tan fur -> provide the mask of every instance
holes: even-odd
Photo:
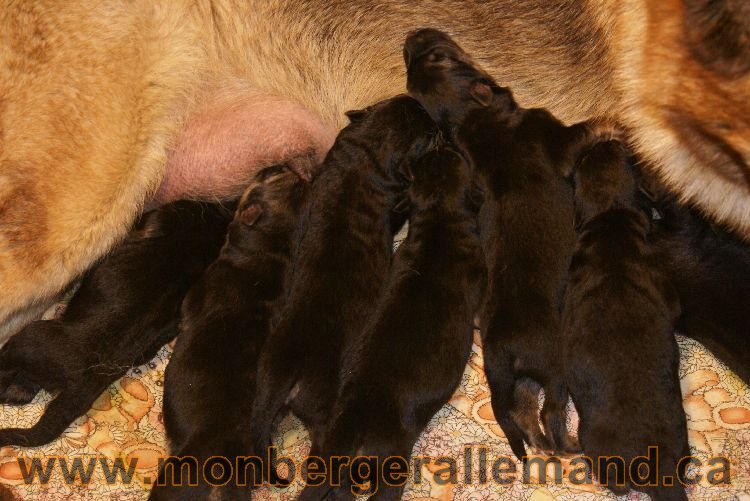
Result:
[[[492,0],[480,3],[396,0],[346,2],[334,0],[194,0],[76,0],[69,2],[10,0],[0,4],[0,326],[0,338],[17,329],[35,312],[27,308],[34,303],[38,309],[119,240],[161,182],[167,158],[188,117],[228,82],[242,82],[240,89],[280,96],[302,105],[335,131],[344,124],[344,110],[359,108],[405,89],[401,47],[406,32],[427,25],[450,32],[501,84],[510,86],[522,106],[546,106],[567,123],[593,118],[616,122],[626,129],[638,151],[656,164],[661,176],[684,196],[750,238],[750,197],[747,174],[732,166],[709,168],[706,158],[716,153],[700,148],[683,125],[692,119],[743,153],[746,166],[749,150],[750,75],[726,78],[700,65],[683,45],[682,0]],[[238,89],[237,100],[247,97]]]

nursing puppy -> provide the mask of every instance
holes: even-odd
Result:
[[[282,0],[255,2],[233,0],[141,0],[0,2],[0,283],[0,339],[18,330],[69,282],[117,243],[155,192],[162,201],[193,197],[212,199],[239,195],[258,169],[283,162],[302,163],[321,160],[344,121],[344,112],[401,92],[404,80],[399,51],[407,32],[430,25],[454,34],[500,84],[510,87],[523,107],[545,107],[567,124],[589,119],[613,121],[626,129],[640,155],[649,160],[674,190],[750,239],[750,197],[747,192],[750,151],[750,5],[744,0],[490,0],[480,2],[389,0],[346,2]]]
[[[332,421],[322,437],[313,442],[311,455],[320,455],[326,461],[333,456],[376,456],[381,464],[389,457],[409,459],[414,443],[430,419],[449,400],[460,380],[470,352],[474,316],[480,301],[486,273],[478,235],[476,203],[471,200],[471,179],[468,166],[456,152],[442,146],[415,162],[409,173],[412,181],[408,191],[410,204],[408,236],[397,251],[381,297],[371,321],[347,353],[342,368],[342,382],[332,414]],[[400,499],[404,486],[389,485],[375,470],[352,486],[349,480],[349,469],[344,468],[341,474],[343,485],[331,487],[331,478],[319,487],[307,487],[301,496],[303,500],[320,499],[330,490],[328,497],[336,499],[353,498],[355,491],[374,493],[374,499]],[[367,479],[371,482],[368,490],[363,487]]]
[[[68,305],[62,320],[35,321],[0,348],[0,403],[18,405],[30,402],[40,388],[57,395],[34,426],[28,429],[11,428],[0,430],[0,445],[40,446],[56,438],[77,418],[89,410],[92,404],[105,389],[129,370],[150,360],[162,346],[176,335],[180,304],[186,292],[217,254],[222,244],[232,212],[221,205],[182,201],[167,205],[145,215],[123,243],[86,274],[78,290]]]
[[[407,179],[403,173],[432,143],[436,126],[416,101],[407,96],[399,96],[376,104],[364,111],[349,113],[353,122],[341,132],[327,157],[320,175],[313,183],[309,205],[303,217],[301,239],[294,261],[289,295],[278,326],[270,335],[258,362],[258,389],[251,420],[257,451],[264,451],[271,443],[274,419],[286,405],[303,421],[315,442],[320,439],[319,433],[326,428],[338,385],[341,352],[351,335],[360,331],[374,308],[388,269],[392,252],[391,211],[403,198]]]
[[[485,369],[492,396],[492,409],[518,459],[525,457],[524,438],[536,449],[575,450],[565,431],[565,406],[567,402],[561,368],[556,365],[558,360],[559,316],[563,288],[575,240],[573,188],[563,175],[569,174],[579,150],[593,138],[587,125],[564,126],[545,110],[519,108],[507,89],[498,87],[448,36],[436,30],[425,29],[407,37],[404,53],[408,69],[408,89],[468,157],[484,199],[479,213],[480,235],[488,269],[488,286],[480,316]],[[542,415],[548,441],[541,440],[536,419],[512,419],[516,382],[526,384],[525,378],[532,378],[545,388],[545,400]],[[526,412],[536,414],[536,402]],[[517,421],[526,423],[524,430],[519,427]]]
[[[746,383],[750,385],[750,338],[747,333],[750,322],[750,247],[726,229],[711,223],[695,209],[679,204],[671,195],[661,192],[655,203],[661,218],[654,223],[653,242],[661,258],[666,273],[677,292],[682,307],[675,328],[678,332],[697,340],[708,348]]]
[[[617,494],[624,494],[629,487],[646,492],[655,500],[686,500],[685,491],[677,480],[684,480],[685,466],[679,461],[690,454],[678,372],[679,354],[673,331],[673,321],[679,313],[678,299],[662,270],[649,240],[650,221],[636,200],[637,185],[635,169],[626,161],[626,154],[619,142],[611,141],[597,145],[583,157],[575,172],[576,213],[578,241],[571,265],[564,306],[564,355],[568,387],[580,417],[579,438],[584,454],[592,460],[594,476]],[[658,468],[646,478],[630,467],[632,459],[649,454],[649,447],[656,447]],[[599,460],[608,456],[622,457],[626,470],[618,480],[612,468],[603,468]]]
[[[184,476],[180,487],[171,485],[164,467],[149,499],[181,499],[196,498],[229,499],[249,498],[251,485],[259,485],[260,477],[240,478],[247,473],[237,465],[237,457],[256,455],[249,434],[249,418],[256,389],[256,361],[271,325],[283,302],[292,253],[292,244],[300,213],[307,197],[309,185],[283,166],[262,170],[241,199],[233,221],[229,226],[226,242],[219,255],[185,297],[182,306],[182,317],[175,350],[165,372],[164,420],[172,456],[197,458],[201,466],[211,455],[226,458],[235,468],[235,474],[226,487],[212,487],[200,478],[197,486],[188,486]],[[238,486],[237,482],[246,483],[247,487]]]

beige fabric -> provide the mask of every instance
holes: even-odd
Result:
[[[163,374],[171,352],[166,346],[153,361],[130,372],[100,397],[93,408],[75,423],[57,440],[43,447],[26,449],[9,447],[0,451],[0,482],[11,485],[14,492],[24,499],[92,499],[140,500],[146,498],[148,490],[143,481],[156,475],[157,458],[166,453],[161,408]],[[732,460],[732,486],[722,487],[701,485],[688,491],[691,499],[710,500],[750,499],[750,389],[697,343],[678,336],[682,357],[680,372],[692,451],[699,458],[724,455]],[[460,386],[451,400],[433,419],[415,446],[414,454],[436,458],[442,456],[455,457],[459,466],[459,480],[463,479],[463,448],[470,444],[488,446],[490,458],[511,454],[505,438],[494,421],[489,403],[489,394],[482,368],[482,358],[477,335],[470,360]],[[438,485],[433,478],[433,472],[444,465],[429,465],[423,469],[423,481],[420,485],[408,484],[405,499],[515,500],[576,499],[598,499],[613,496],[607,491],[596,487],[578,488],[567,485],[523,485],[518,481],[507,487],[494,484],[478,485],[476,472],[473,485]],[[135,478],[130,485],[107,485],[100,468],[96,469],[92,482],[88,485],[66,486],[59,470],[55,470],[48,485],[24,484],[16,458],[42,457],[46,459],[55,456],[69,459],[76,457],[139,458]],[[290,416],[282,421],[277,441],[284,454],[301,459],[307,452],[309,445],[307,434],[297,420]],[[22,407],[0,406],[0,425],[27,427],[37,420],[49,398],[46,394],[37,397],[33,403]],[[263,489],[256,494],[255,499],[292,499],[299,486],[285,490]],[[577,426],[577,416],[570,408],[570,425]],[[644,495],[632,493],[627,499],[647,499]]]

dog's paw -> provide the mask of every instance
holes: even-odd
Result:
[[[556,452],[559,455],[564,456],[568,456],[577,455],[582,453],[582,448],[578,439],[579,438],[569,435],[568,435],[565,441],[560,446]]]
[[[0,404],[13,405],[24,405],[30,403],[39,391],[41,387],[25,378],[20,372],[6,372],[0,376]]]
[[[528,442],[529,447],[533,455],[547,456],[551,456],[555,454],[555,447],[551,440],[541,433],[536,433],[529,437]]]

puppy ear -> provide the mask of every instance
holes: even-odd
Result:
[[[248,226],[252,226],[259,219],[262,214],[262,209],[259,204],[249,204],[241,210],[237,216],[237,219],[244,224]]]
[[[469,93],[476,102],[485,107],[489,106],[492,101],[493,97],[493,93],[492,89],[488,83],[479,80],[472,83],[469,89]]]
[[[365,109],[355,110],[350,110],[345,112],[345,114],[349,119],[351,123],[357,123],[362,121],[368,113],[368,109],[366,107]]]

